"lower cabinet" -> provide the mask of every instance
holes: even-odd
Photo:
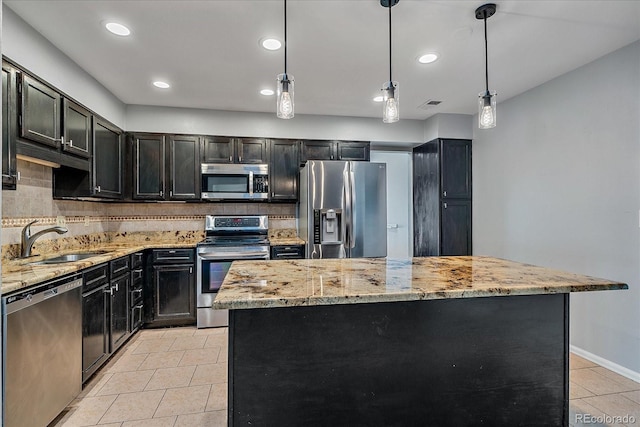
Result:
[[[109,266],[105,263],[85,270],[83,274],[83,284],[82,303],[83,315],[82,362],[82,379],[83,383],[107,360],[110,354],[109,347],[109,308],[110,302],[109,289]]]
[[[146,324],[153,327],[160,326],[173,326],[191,324],[196,323],[195,284],[195,254],[193,249],[154,249],[148,256],[147,264],[148,278],[145,291],[145,312]]]
[[[97,369],[131,336],[130,317],[131,312],[130,297],[131,282],[130,257],[126,256],[88,269],[83,272],[83,282],[82,305],[83,309],[82,372],[82,382],[86,382]]]

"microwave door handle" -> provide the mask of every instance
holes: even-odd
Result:
[[[253,171],[249,171],[249,195],[252,196],[253,196],[254,188]]]

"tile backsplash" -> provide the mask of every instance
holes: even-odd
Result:
[[[50,167],[24,161],[18,160],[18,170],[21,176],[15,191],[2,191],[2,246],[19,243],[21,230],[28,222],[37,219],[38,223],[32,225],[34,232],[44,225],[48,227],[62,222],[70,231],[64,235],[50,234],[41,239],[62,239],[104,233],[149,232],[174,231],[204,231],[204,216],[208,214],[256,214],[269,215],[270,229],[296,229],[295,204],[245,203],[181,203],[171,202],[149,203],[129,203],[57,200],[52,199],[52,171]]]

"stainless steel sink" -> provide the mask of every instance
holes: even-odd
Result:
[[[43,260],[29,263],[31,265],[36,265],[57,264],[78,261],[96,256],[101,255],[106,253],[106,251],[94,251],[92,252],[87,252],[66,254]]]

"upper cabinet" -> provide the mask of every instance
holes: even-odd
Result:
[[[10,126],[8,136],[11,144],[15,144],[15,154],[29,158],[37,159],[56,165],[68,166],[86,171],[90,170],[91,142],[92,132],[91,127],[92,115],[88,110],[64,96],[61,92],[8,62],[3,62],[3,71],[7,80],[7,98],[2,100],[7,102]]]
[[[300,142],[293,140],[270,140],[271,144],[270,149],[271,157],[269,173],[270,192],[270,199],[273,201],[296,201],[298,197],[299,167],[299,148]]]
[[[199,170],[200,166],[200,138],[196,136],[168,135],[155,134],[132,134],[130,138],[133,180],[133,191],[132,195],[134,199],[159,200],[200,200],[200,192],[199,188],[200,178]]]
[[[2,190],[14,190],[16,187],[17,174],[16,161],[16,140],[15,136],[16,128],[15,91],[16,83],[16,74],[13,68],[3,63],[2,70]]]
[[[327,160],[360,161],[370,161],[370,143],[361,141],[333,141],[311,140],[302,141],[300,163],[303,164],[308,160]]]
[[[92,180],[91,195],[99,197],[119,199],[123,197],[123,170],[124,144],[122,131],[107,121],[100,118],[94,117],[93,122],[93,143]]]
[[[440,167],[441,179],[441,198],[471,198],[471,184],[472,180],[471,175],[471,143],[467,140],[462,140],[449,139],[440,141],[441,169]]]
[[[56,148],[60,146],[60,128],[61,118],[60,113],[61,95],[56,91],[24,73],[19,73],[20,79],[18,86],[21,98],[20,125],[20,136],[25,139]]]
[[[63,130],[61,139],[63,151],[77,155],[85,158],[89,158],[91,154],[92,136],[92,115],[88,110],[76,103],[66,98],[63,101]]]
[[[133,134],[131,137],[131,157],[133,168],[133,199],[164,200],[165,184],[164,180],[165,170],[165,139],[164,135],[148,134]]]
[[[202,144],[202,163],[268,163],[268,147],[267,140],[262,138],[238,138],[215,136],[204,136]]]
[[[169,147],[166,153],[168,157],[168,164],[167,177],[169,184],[169,200],[196,200],[200,199],[200,163],[199,156],[200,138],[196,136],[170,135],[168,138]]]

